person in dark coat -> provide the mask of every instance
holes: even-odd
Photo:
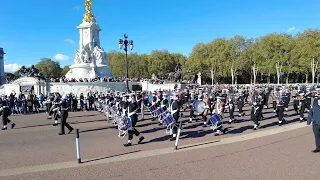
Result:
[[[315,150],[311,151],[314,153],[319,153],[320,151],[320,99],[316,98],[315,99],[313,105],[309,112],[307,122],[308,125],[312,124],[314,136],[315,138],[315,143],[316,147]]]
[[[6,101],[5,100],[1,102],[0,113],[2,116],[3,128],[0,130],[7,130],[7,124],[10,124],[12,129],[13,128],[15,127],[15,123],[14,123],[11,121],[10,121],[8,117],[11,115],[11,111]]]
[[[130,146],[133,144],[131,142],[133,138],[133,135],[136,135],[139,139],[138,144],[142,144],[141,143],[144,139],[144,138],[139,131],[135,128],[136,124],[138,121],[138,116],[137,112],[138,108],[138,104],[136,101],[136,96],[133,94],[132,93],[129,99],[127,104],[128,106],[128,117],[131,122],[132,123],[127,123],[131,125],[130,126],[128,129],[128,142],[125,144],[123,145],[126,147]]]

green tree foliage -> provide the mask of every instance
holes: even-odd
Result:
[[[70,70],[69,65],[65,66],[64,66],[61,71],[61,75],[64,76],[65,76],[68,71]]]
[[[35,68],[39,69],[40,72],[44,74],[44,76],[48,79],[55,78],[53,79],[60,78],[61,76],[62,70],[59,62],[52,61],[51,59],[47,58],[42,58],[39,63],[38,62],[35,66]]]
[[[157,50],[150,53],[149,55],[145,54],[129,53],[127,56],[129,70],[128,68],[129,77],[134,78],[142,79],[147,78],[151,78],[152,74],[156,75],[160,79],[167,78],[169,72],[174,72],[177,62],[179,62],[183,65],[187,64],[186,63],[186,57],[179,53],[170,53],[166,50]],[[126,73],[125,53],[121,52],[111,51],[108,54],[108,58],[111,68],[112,74],[116,77],[125,77]],[[187,69],[183,70],[187,72]]]

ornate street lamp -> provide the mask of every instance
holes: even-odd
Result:
[[[129,45],[131,51],[133,48],[133,41],[131,40],[127,40],[128,36],[127,34],[124,34],[124,40],[120,39],[119,40],[119,48],[122,49],[124,45],[125,56],[126,64],[126,84],[127,92],[131,92],[130,91],[128,83],[129,76],[128,75],[128,58],[127,60],[128,45]]]

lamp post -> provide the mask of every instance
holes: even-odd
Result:
[[[122,49],[124,45],[125,56],[126,64],[126,86],[127,92],[131,92],[130,91],[128,83],[129,76],[128,75],[128,58],[127,60],[128,45],[129,45],[131,51],[133,48],[133,41],[131,40],[127,40],[128,36],[127,34],[124,34],[124,40],[120,39],[119,40],[119,48]]]

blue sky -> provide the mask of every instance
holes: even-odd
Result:
[[[167,49],[171,52],[179,52],[189,56],[194,45],[200,42],[208,42],[218,37],[225,37],[229,38],[237,34],[249,37],[258,37],[274,32],[287,32],[294,33],[310,28],[320,28],[319,0],[307,0],[303,1],[295,0],[192,0],[123,0],[119,1],[113,0],[93,0],[93,12],[97,17],[97,21],[102,30],[100,39],[102,47],[107,51],[112,50],[118,50],[118,39],[123,37],[126,32],[134,42],[135,48],[132,52],[149,53],[153,50]],[[0,15],[1,19],[0,30],[0,47],[3,47],[6,53],[5,60],[5,71],[14,71],[22,65],[36,64],[41,58],[46,57],[59,60],[62,66],[72,64],[76,49],[78,49],[79,32],[76,26],[81,24],[84,12],[84,0],[0,0]]]

